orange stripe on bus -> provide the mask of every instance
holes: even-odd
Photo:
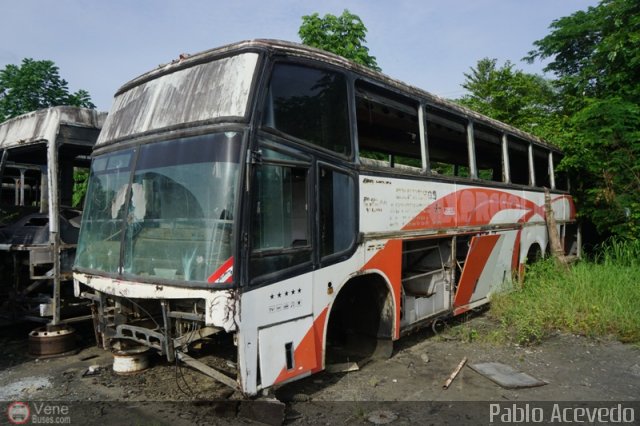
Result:
[[[395,322],[394,339],[398,339],[400,335],[400,300],[401,290],[402,244],[402,240],[389,240],[382,249],[375,254],[364,266],[362,270],[372,270],[376,269],[382,271],[390,281],[394,297],[395,317]]]
[[[489,224],[495,215],[504,210],[516,209],[527,211],[530,215],[537,214],[545,218],[544,207],[539,206],[532,201],[512,193],[486,188],[467,188],[456,191],[441,198],[426,207],[401,229],[406,230],[412,230],[430,228],[446,228],[460,226],[475,226]]]
[[[326,307],[314,321],[313,325],[307,332],[301,341],[294,350],[294,369],[288,370],[285,366],[281,371],[273,384],[279,383],[308,372],[314,373],[322,369],[323,342],[324,334],[325,322],[328,309]]]
[[[474,260],[465,264],[454,299],[454,307],[459,307],[469,303],[481,274],[485,269],[486,264],[501,235],[493,234],[474,238],[473,237],[467,258]]]
[[[211,274],[207,281],[210,283],[217,283],[219,279],[229,272],[230,268],[232,268],[234,263],[234,259],[235,258],[231,257],[225,261],[215,272]],[[226,277],[224,281],[225,283],[232,282],[233,277],[232,273]]]

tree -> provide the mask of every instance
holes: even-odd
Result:
[[[461,98],[458,102],[481,113],[514,126],[531,132],[541,137],[549,137],[553,132],[552,122],[556,119],[556,94],[550,82],[539,76],[514,69],[514,65],[509,60],[501,67],[497,67],[497,59],[484,58],[479,60],[475,68],[471,68],[470,72],[464,74],[465,80],[462,85],[469,93]]]
[[[563,112],[569,119],[564,133],[570,135],[565,146],[567,154],[564,164],[578,178],[576,198],[582,211],[601,233],[637,239],[640,231],[640,125],[640,48],[640,3],[636,0],[603,0],[599,5],[553,21],[549,35],[534,43],[536,49],[530,52],[526,60],[551,59],[546,68],[557,76],[556,84],[560,91]]]
[[[303,16],[301,25],[298,33],[303,44],[332,52],[360,64],[380,72],[375,57],[369,54],[369,50],[366,46],[366,37],[367,29],[359,17],[345,9],[340,16],[328,14],[321,18],[318,13]]]
[[[0,122],[24,113],[43,108],[61,105],[66,105],[95,108],[87,91],[79,90],[74,93],[69,93],[67,81],[60,77],[58,67],[50,60],[34,60],[30,58],[25,58],[20,66],[11,64],[0,70]]]
[[[536,49],[531,51],[525,59],[531,62],[537,59],[552,58],[544,70],[552,72],[558,77],[557,84],[562,90],[564,96],[569,102],[564,106],[577,110],[585,106],[588,98],[606,98],[612,95],[633,98],[636,102],[640,96],[640,87],[637,83],[640,79],[640,50],[637,46],[640,42],[640,3],[636,0],[603,0],[599,5],[556,20],[550,26],[552,33],[542,39],[534,42]]]
[[[636,240],[640,235],[640,106],[618,97],[610,97],[605,99],[588,99],[584,108],[571,117],[573,128],[573,138],[564,150],[567,155],[563,165],[577,177],[577,194],[582,214],[590,220],[601,234],[618,236]]]

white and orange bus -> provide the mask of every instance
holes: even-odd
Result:
[[[230,333],[237,347],[237,377],[230,377],[202,364],[198,367],[248,395],[323,370],[328,362],[345,354],[354,357],[389,347],[391,341],[438,318],[456,315],[489,302],[491,294],[509,285],[526,260],[547,250],[548,238],[545,224],[544,189],[550,189],[554,214],[566,253],[575,252],[578,246],[574,207],[565,178],[554,172],[562,155],[556,147],[514,128],[329,53],[288,42],[257,40],[238,43],[177,60],[132,80],[118,91],[95,148],[74,271],[76,293],[95,301],[94,319],[100,344],[109,349],[115,341],[152,347],[171,361],[177,358],[198,365],[187,353],[189,343],[216,333]]]

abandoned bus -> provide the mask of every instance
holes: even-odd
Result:
[[[562,152],[533,136],[323,51],[287,42],[259,40],[238,43],[177,60],[132,80],[118,91],[94,151],[90,180],[74,269],[77,292],[94,301],[97,337],[106,350],[127,343],[153,348],[171,360],[180,359],[248,395],[323,370],[328,362],[345,354],[365,356],[390,348],[389,343],[419,326],[487,304],[492,293],[508,285],[527,258],[546,251],[548,239],[545,223],[545,187],[551,192],[551,205],[566,252],[577,250],[575,212],[565,179],[555,173]],[[238,351],[234,378],[196,360],[187,354],[191,342],[219,333],[231,334]]]
[[[4,279],[0,286],[0,316],[18,319],[46,322],[54,325],[90,318],[86,299],[81,302],[74,298],[71,271],[79,232],[81,211],[73,207],[74,171],[89,168],[91,152],[106,114],[89,109],[65,106],[57,106],[27,113],[0,123],[0,149],[2,153],[0,161],[0,273]],[[52,343],[43,338],[37,350],[47,351],[62,347],[60,333],[50,333],[49,337],[56,337]],[[72,344],[76,336],[69,336]],[[35,355],[48,355],[38,351]]]

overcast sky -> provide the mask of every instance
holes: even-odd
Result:
[[[177,57],[181,53],[193,53],[245,39],[270,38],[299,41],[297,33],[303,15],[314,13],[339,15],[346,8],[361,18],[368,29],[367,45],[386,74],[441,96],[452,98],[462,96],[463,75],[483,57],[497,58],[500,64],[509,59],[520,69],[541,74],[542,64],[528,65],[520,60],[533,48],[533,42],[547,35],[551,21],[598,4],[596,0],[335,0],[226,0],[0,0],[2,19],[0,26],[0,69],[9,64],[19,64],[24,57],[53,60],[60,69],[61,76],[68,81],[70,90],[87,89],[99,110],[109,110],[114,92],[122,85],[137,76]]]

